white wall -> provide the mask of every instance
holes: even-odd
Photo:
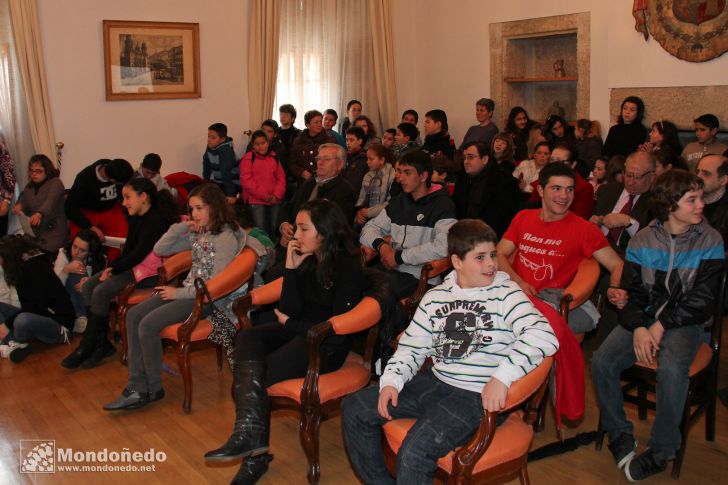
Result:
[[[489,23],[519,20],[557,15],[591,12],[591,44],[590,117],[599,120],[605,129],[613,123],[616,115],[609,113],[609,89],[619,87],[636,87],[722,85],[728,84],[728,54],[707,63],[690,63],[671,56],[652,38],[646,43],[634,29],[631,0],[564,0],[541,2],[530,0],[483,1],[467,0],[444,2],[437,0],[398,0],[395,4],[395,51],[397,55],[397,85],[400,110],[415,108],[422,115],[431,108],[443,108],[448,114],[451,134],[459,145],[468,126],[474,124],[474,102],[490,93]],[[405,55],[413,56],[405,64],[399,60]],[[496,106],[496,111],[510,108]]]
[[[68,188],[78,171],[99,158],[124,158],[136,166],[147,152],[159,152],[164,162],[162,172],[185,171],[201,174],[201,158],[206,142],[207,126],[214,122],[225,122],[239,152],[242,131],[248,129],[247,60],[249,0],[216,0],[212,2],[201,2],[197,0],[127,0],[120,2],[89,0],[39,0],[39,12],[50,101],[57,139],[65,142],[62,178]],[[200,61],[202,97],[198,99],[131,101],[105,101],[105,92],[102,25],[103,19],[196,22],[200,24]]]

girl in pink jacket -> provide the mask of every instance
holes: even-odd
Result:
[[[250,205],[256,226],[262,229],[271,237],[275,234],[275,225],[277,220],[279,207],[285,194],[286,186],[285,174],[282,166],[274,152],[270,150],[269,142],[264,131],[258,130],[252,134],[251,139],[253,149],[244,155],[240,163],[240,177],[244,201]]]

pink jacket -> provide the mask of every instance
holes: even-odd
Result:
[[[276,196],[279,202],[282,201],[285,195],[286,185],[285,174],[280,162],[276,160],[274,152],[271,151],[267,156],[262,157],[251,150],[244,155],[240,163],[240,178],[242,189],[243,200],[249,204],[268,205],[275,205],[270,202],[266,201],[266,197],[271,193]]]

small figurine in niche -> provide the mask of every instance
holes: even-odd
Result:
[[[546,118],[547,118],[552,115],[555,115],[560,117],[563,118],[565,117],[565,108],[560,106],[560,104],[558,101],[554,101],[554,102],[548,110],[546,114]]]
[[[562,59],[557,59],[553,65],[555,77],[559,78],[564,77],[566,76],[564,66],[564,60]]]

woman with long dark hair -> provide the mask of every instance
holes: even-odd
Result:
[[[638,96],[628,96],[622,103],[617,121],[617,123],[610,128],[604,144],[603,155],[608,158],[618,154],[627,157],[633,152],[637,150],[640,145],[646,141],[648,133],[646,127],[642,123],[645,112],[645,106],[643,101]]]
[[[145,178],[133,178],[122,188],[123,205],[128,215],[128,235],[120,256],[110,263],[108,267],[92,276],[84,283],[82,288],[85,304],[89,307],[86,312],[88,319],[86,331],[78,348],[63,360],[61,365],[69,370],[80,367],[91,368],[100,364],[103,359],[115,353],[115,348],[107,337],[109,325],[108,316],[110,303],[129,283],[136,282],[139,287],[150,287],[156,282],[157,268],[162,265],[161,258],[152,252],[156,243],[173,223],[180,220],[175,200],[168,191],[164,190],[158,192],[154,183]]]
[[[515,147],[515,161],[519,162],[522,160],[528,159],[529,155],[528,150],[528,142],[532,126],[537,122],[530,120],[526,110],[520,106],[513,107],[509,114],[506,125],[506,132],[512,136]]]
[[[73,329],[75,333],[84,333],[87,323],[87,314],[81,289],[88,278],[104,269],[106,265],[105,251],[97,234],[89,229],[82,229],[65,247],[60,249],[54,263],[54,271],[64,285],[73,304],[76,315]]]
[[[36,339],[48,344],[60,344],[68,341],[68,333],[74,324],[74,309],[69,297],[60,281],[53,271],[51,263],[29,237],[9,235],[0,239],[0,260],[7,285],[17,288],[20,308],[0,302],[0,321],[10,330],[0,346],[0,354],[16,363],[25,359],[30,352],[30,340]]]
[[[231,461],[246,457],[233,483],[254,483],[267,469],[271,458],[269,454],[270,404],[266,388],[275,383],[304,376],[308,366],[306,334],[312,326],[351,309],[362,299],[365,283],[358,253],[353,246],[351,228],[343,213],[337,205],[325,199],[318,199],[304,204],[296,216],[296,232],[287,249],[281,298],[275,313],[278,321],[257,326],[239,333],[236,341],[234,378],[232,392],[236,407],[236,418],[232,435],[222,447],[206,453],[205,458],[211,461]],[[350,349],[350,339],[345,336],[331,336],[323,342],[321,357],[321,373],[331,372],[341,367]]]

